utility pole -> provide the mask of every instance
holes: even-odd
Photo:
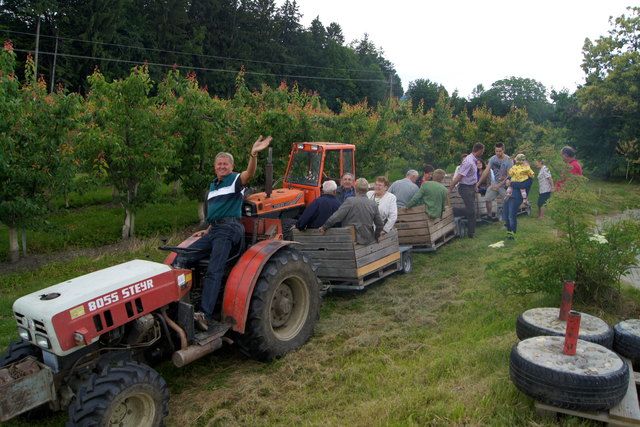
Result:
[[[393,77],[392,73],[389,73],[389,99],[390,101],[393,97]]]
[[[38,67],[39,49],[40,27],[41,22],[40,21],[40,17],[39,14],[37,19],[36,40],[35,53],[34,74],[34,82],[38,82]]]
[[[55,83],[55,77],[56,65],[58,46],[58,32],[56,29],[56,39],[54,53],[52,68],[51,80],[51,84],[50,93],[54,93]]]

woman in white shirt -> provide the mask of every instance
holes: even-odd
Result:
[[[386,177],[382,176],[378,176],[374,184],[374,190],[367,192],[367,197],[370,199],[375,201],[378,205],[378,209],[384,223],[384,225],[382,233],[387,233],[391,231],[397,219],[397,209],[396,198],[393,194],[388,192],[389,184],[390,184]]]

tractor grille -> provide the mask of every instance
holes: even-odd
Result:
[[[27,316],[17,312],[13,312],[18,326],[26,329],[32,332],[32,337],[36,333],[46,336],[48,335],[48,333],[44,323],[40,321],[36,320],[31,320],[27,318]]]

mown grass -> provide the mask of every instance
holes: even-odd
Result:
[[[414,254],[414,272],[409,275],[394,275],[360,293],[337,294],[325,297],[314,337],[305,346],[281,360],[266,364],[247,359],[232,345],[180,369],[166,362],[157,368],[169,384],[172,395],[167,425],[200,426],[247,425],[400,426],[481,425],[496,426],[597,425],[575,417],[547,420],[536,417],[532,400],[513,387],[508,374],[509,351],[516,342],[515,321],[518,314],[528,308],[559,305],[559,296],[511,296],[501,294],[486,273],[487,266],[497,265],[513,255],[534,235],[554,232],[550,221],[520,217],[518,239],[501,249],[491,249],[488,245],[504,238],[504,228],[498,223],[478,227],[477,239],[456,239],[433,253]],[[157,251],[154,242],[135,247],[132,251],[77,259],[71,262],[49,265],[28,273],[0,276],[0,347],[12,340],[11,302],[18,296],[78,275],[136,257],[148,256],[153,260],[161,260],[165,254]],[[623,299],[613,308],[575,306],[577,310],[600,316],[610,324],[640,314],[640,292],[625,288]],[[640,199],[640,188],[636,186],[621,187],[617,184],[598,184],[604,209],[615,211]],[[65,417],[61,415],[43,420],[41,425],[61,425]],[[29,425],[23,421],[13,421],[8,425]]]

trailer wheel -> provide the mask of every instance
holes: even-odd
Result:
[[[407,252],[402,253],[401,260],[401,272],[404,274],[410,274],[413,270],[413,266],[412,257],[410,251],[405,251]]]
[[[614,340],[613,349],[621,355],[635,361],[640,361],[640,319],[630,319],[618,323],[614,327]]]
[[[318,317],[320,294],[318,282],[310,261],[300,252],[291,248],[285,248],[276,253],[265,265],[258,279],[251,299],[245,333],[236,335],[236,341],[244,355],[263,361],[269,361],[279,358],[303,345],[311,337],[315,323]]]
[[[161,426],[163,419],[168,413],[168,406],[169,394],[166,383],[156,371],[145,365],[134,362],[120,362],[114,366],[108,366],[99,373],[92,374],[77,391],[76,398],[69,408],[69,425],[78,426],[108,426],[112,425],[127,426]]]
[[[24,340],[17,340],[10,343],[5,353],[0,356],[0,368],[20,360],[28,356],[35,356],[38,360],[42,360],[42,351],[36,346]]]
[[[517,337],[521,340],[537,336],[560,336],[564,337],[566,332],[566,321],[561,321],[558,319],[559,313],[559,308],[534,308],[521,313],[518,317],[516,323],[516,331]],[[586,314],[581,313],[581,321],[579,335],[580,339],[601,345],[607,348],[611,349],[613,344],[614,334],[613,329],[605,322],[600,318]]]
[[[629,380],[629,366],[618,355],[602,346],[578,339],[576,354],[571,356],[563,354],[564,338],[555,336],[540,336],[521,341],[513,347],[510,358],[510,377],[517,388],[526,395],[550,405],[567,409],[587,411],[598,411],[610,409],[623,399],[627,391]]]

